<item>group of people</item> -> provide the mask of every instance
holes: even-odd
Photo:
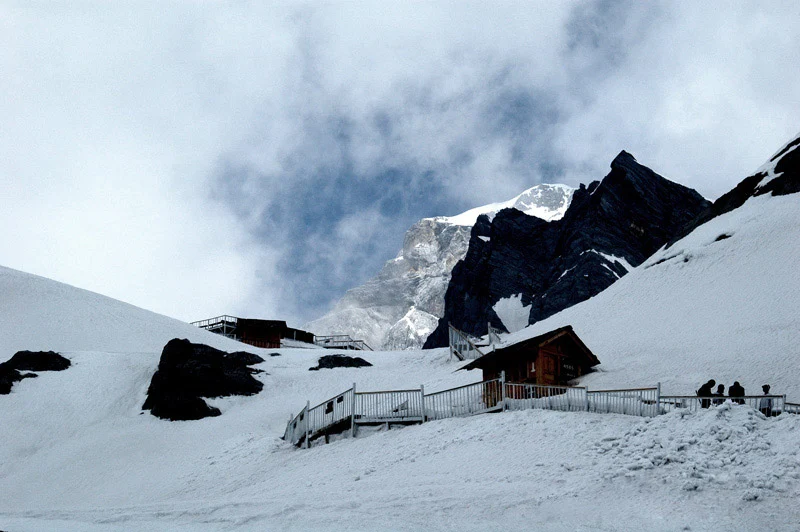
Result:
[[[721,384],[717,385],[716,391],[712,391],[717,382],[713,379],[710,379],[695,392],[700,399],[702,408],[709,408],[712,404],[717,405],[721,404],[726,400],[725,391],[725,385]],[[762,386],[764,398],[759,399],[758,408],[765,416],[769,417],[773,415],[773,401],[769,394],[771,386],[768,383]],[[727,398],[736,404],[744,404],[745,389],[737,380],[728,389],[728,394]]]

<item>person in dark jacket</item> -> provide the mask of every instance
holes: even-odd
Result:
[[[738,381],[735,381],[734,384],[729,387],[728,391],[728,395],[735,404],[744,404],[745,389],[742,387]]]
[[[720,405],[724,403],[725,399],[725,387],[723,384],[719,384],[716,391],[713,396],[717,398],[713,400],[713,405]]]
[[[713,396],[712,392],[713,388],[716,383],[715,380],[711,379],[706,383],[699,388],[696,392],[697,396],[701,398],[701,408],[707,408],[711,405],[711,401],[709,397]]]

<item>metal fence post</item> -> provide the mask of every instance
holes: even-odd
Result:
[[[585,411],[588,412],[590,411],[590,407],[589,390],[588,386],[584,388],[585,392]]]
[[[351,420],[351,437],[355,438],[356,434],[356,426],[355,422],[356,410],[356,383],[353,383],[352,391],[353,397],[352,397]]]
[[[501,388],[502,406],[502,410],[505,411],[506,409],[506,403],[507,403],[506,399],[505,378],[505,371],[501,371]]]
[[[307,401],[307,406],[306,404],[304,419],[305,417],[305,439],[304,446],[306,449],[310,448],[310,420],[309,415],[310,405],[310,401]]]
[[[422,416],[422,422],[423,424],[426,420],[426,413],[425,400],[424,385],[421,384],[420,387],[421,402]]]
[[[656,402],[656,416],[661,414],[661,409],[660,405],[661,397],[661,383],[659,382],[657,383]]]

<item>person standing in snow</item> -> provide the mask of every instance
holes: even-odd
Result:
[[[711,401],[709,398],[713,395],[712,390],[715,384],[716,384],[715,380],[711,379],[699,388],[696,392],[697,396],[701,398],[701,408],[709,408]]]
[[[765,397],[759,400],[759,410],[767,417],[771,417],[773,414],[773,403],[771,397]],[[770,385],[766,384],[762,386],[763,393],[765,396],[769,395],[770,389]]]
[[[725,400],[725,387],[723,384],[719,384],[716,391],[713,395],[718,398],[713,400],[714,406],[723,404]]]
[[[733,403],[738,404],[744,404],[745,389],[744,389],[737,380],[729,388],[728,396],[730,397]]]

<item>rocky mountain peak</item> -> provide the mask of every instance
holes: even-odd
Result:
[[[349,290],[328,314],[303,326],[308,330],[321,334],[347,334],[366,341],[373,348],[398,349],[419,348],[444,314],[444,297],[453,267],[466,255],[471,239],[490,239],[491,219],[510,208],[526,219],[536,215],[546,220],[560,220],[572,200],[574,188],[558,184],[541,184],[530,188],[510,200],[478,207],[455,216],[427,218],[418,221],[406,232],[402,249],[394,259],[387,261],[379,274],[362,285]]]
[[[622,151],[611,164],[611,172],[601,181],[575,191],[570,205],[562,219],[548,223],[524,215],[512,209],[501,210],[492,220],[482,218],[475,226],[466,256],[454,269],[445,297],[445,314],[425,344],[425,348],[446,346],[448,323],[473,335],[485,335],[487,323],[508,330],[509,326],[536,322],[597,294],[647,258],[710,204],[695,191],[666,179],[641,164],[629,153]]]

